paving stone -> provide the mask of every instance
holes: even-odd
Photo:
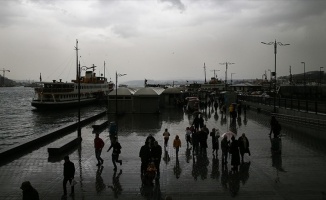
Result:
[[[300,126],[294,131],[283,127],[282,132],[286,135],[282,139],[282,154],[276,156],[271,154],[271,142],[268,136],[269,130],[269,117],[263,114],[248,110],[246,120],[242,117],[236,124],[236,130],[239,136],[244,132],[250,141],[251,156],[245,155],[245,162],[237,173],[230,172],[231,167],[229,162],[226,169],[221,166],[221,149],[218,153],[218,159],[213,159],[210,136],[208,140],[207,156],[194,156],[191,150],[187,150],[184,134],[186,126],[190,126],[194,117],[181,111],[169,110],[157,115],[130,115],[119,118],[119,141],[122,146],[122,152],[119,158],[123,160],[122,166],[118,165],[117,173],[114,173],[111,158],[111,152],[106,152],[110,142],[108,130],[104,130],[99,136],[104,139],[105,144],[102,154],[104,161],[103,168],[98,169],[94,151],[92,128],[91,125],[82,128],[82,144],[69,154],[70,160],[74,162],[76,169],[75,178],[77,182],[74,198],[68,197],[66,199],[164,199],[168,194],[174,199],[245,199],[325,199],[326,185],[326,153],[319,143],[312,140],[308,140],[295,132],[300,132]],[[30,152],[10,162],[0,165],[0,199],[22,199],[22,193],[20,187],[22,182],[28,180],[39,192],[41,199],[48,200],[61,199],[63,175],[63,160],[49,161],[47,148],[60,144],[76,137],[77,133],[70,134]],[[148,135],[152,134],[163,148],[163,132],[166,127],[171,134],[169,144],[166,149],[170,160],[162,159],[161,164],[161,179],[152,186],[142,186],[140,175],[140,164],[139,151]],[[209,129],[218,128],[222,134],[230,129],[230,120],[222,121],[221,114],[217,118],[214,112],[206,115],[205,122]],[[177,161],[175,151],[172,146],[173,140],[178,134],[182,142]],[[108,121],[115,121],[114,116],[107,116]],[[121,168],[122,173],[118,178],[117,176]],[[70,189],[67,184],[68,194]]]

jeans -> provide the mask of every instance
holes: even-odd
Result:
[[[99,156],[101,156],[102,149],[95,149],[95,153],[98,163],[99,164],[103,163],[103,159]]]
[[[117,162],[121,164],[122,162],[122,160],[118,160],[119,156],[119,154],[112,154],[112,162],[114,166],[114,168],[117,168],[116,163]]]
[[[64,177],[63,184],[64,195],[68,194],[67,193],[66,185],[69,180],[70,185],[72,181],[72,178],[68,178]],[[71,186],[71,192],[73,195],[74,191],[74,186]]]

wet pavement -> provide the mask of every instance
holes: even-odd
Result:
[[[123,161],[122,166],[118,165],[118,171],[114,172],[111,160],[111,152],[106,152],[110,142],[107,129],[100,134],[106,144],[102,153],[104,160],[104,166],[98,169],[93,144],[92,124],[82,128],[82,144],[69,153],[71,161],[75,163],[76,171],[75,179],[78,183],[75,187],[75,196],[66,199],[151,199],[163,199],[167,196],[171,196],[173,200],[178,199],[282,199],[326,199],[326,153],[323,142],[313,140],[302,132],[308,128],[295,125],[284,124],[282,131],[283,136],[281,140],[282,150],[281,154],[273,154],[271,150],[271,141],[268,136],[269,130],[269,116],[249,110],[246,117],[242,116],[240,120],[230,126],[229,119],[223,121],[220,113],[209,112],[204,116],[208,129],[217,128],[223,133],[231,129],[236,131],[238,136],[245,132],[250,142],[251,157],[246,154],[244,162],[237,173],[231,171],[230,160],[226,166],[222,166],[221,159],[221,150],[218,151],[218,160],[212,155],[211,138],[208,138],[207,156],[194,156],[186,144],[184,135],[186,127],[192,123],[193,116],[177,110],[166,110],[159,115],[127,115],[119,118],[119,141],[123,147],[120,157]],[[72,133],[56,141],[29,152],[0,166],[0,200],[22,199],[21,182],[29,180],[38,191],[42,200],[59,200],[63,192],[62,186],[63,176],[63,158],[49,158],[47,148],[57,146],[76,137],[78,133]],[[147,136],[151,133],[163,148],[163,132],[167,127],[171,135],[166,152],[161,162],[161,178],[152,186],[142,186],[140,176],[140,164],[139,151]],[[178,159],[172,146],[173,139],[178,133],[182,143]],[[109,121],[114,121],[113,117],[109,116]],[[320,130],[311,128],[310,130],[319,132]],[[69,194],[71,188],[67,187]]]

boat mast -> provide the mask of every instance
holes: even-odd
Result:
[[[78,49],[79,51],[78,46],[78,41],[76,38],[76,48],[75,46],[76,54],[76,80],[79,80],[80,79],[79,75],[80,77],[78,66]]]
[[[103,76],[105,80],[105,60],[104,62],[104,76]]]

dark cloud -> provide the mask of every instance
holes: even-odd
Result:
[[[182,0],[159,0],[162,2],[166,2],[172,5],[172,7],[174,7],[180,10],[181,11],[185,11],[186,7],[185,6],[181,1]]]

